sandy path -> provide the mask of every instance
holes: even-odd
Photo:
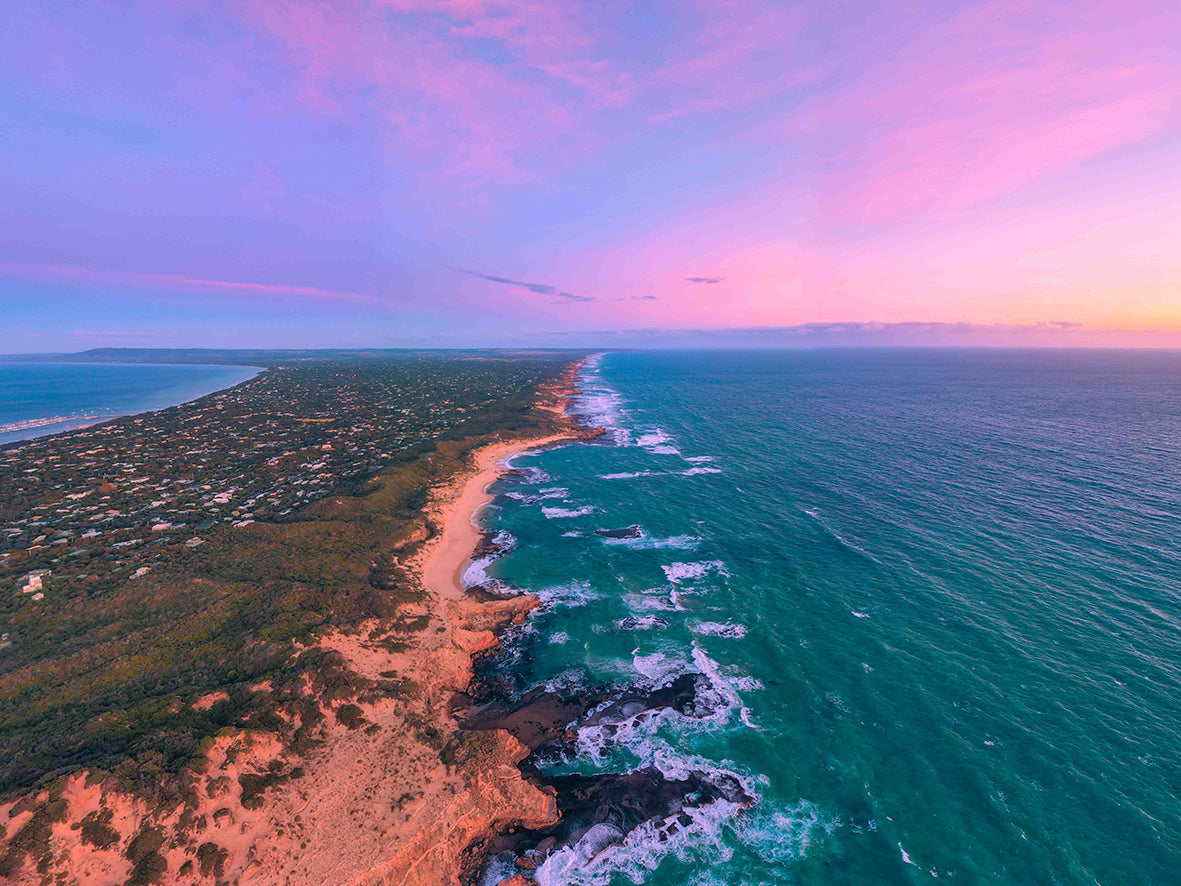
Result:
[[[550,436],[488,445],[475,451],[476,471],[466,479],[458,496],[447,508],[441,536],[429,552],[422,573],[424,583],[429,591],[444,599],[460,599],[465,593],[461,580],[462,572],[476,548],[480,534],[475,519],[479,509],[493,499],[486,489],[506,470],[505,461],[514,455],[558,443],[578,440],[574,434],[556,434]]]

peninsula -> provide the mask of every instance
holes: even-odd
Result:
[[[472,848],[510,829],[551,827],[558,819],[554,792],[527,782],[516,765],[529,751],[504,730],[459,728],[452,701],[471,681],[473,657],[497,646],[496,631],[523,617],[539,601],[531,597],[491,599],[466,595],[458,578],[480,539],[473,520],[506,458],[519,451],[592,435],[565,416],[581,355],[566,353],[486,353],[308,357],[251,355],[266,371],[244,384],[186,405],[0,448],[0,581],[6,588],[0,607],[0,877],[12,883],[457,884],[480,864]]]

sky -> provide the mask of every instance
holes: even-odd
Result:
[[[1174,0],[1021,2],[704,0],[697,2],[382,0],[97,3],[8,0],[0,46],[0,353],[52,352],[111,346],[384,347],[901,344],[1181,346],[1181,9]]]

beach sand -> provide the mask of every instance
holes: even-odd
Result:
[[[572,434],[556,434],[534,439],[491,444],[476,451],[476,472],[458,480],[459,491],[444,516],[442,532],[426,558],[422,570],[424,585],[444,599],[458,600],[465,595],[461,579],[463,569],[472,556],[481,535],[475,519],[480,509],[493,498],[486,490],[505,470],[505,462],[514,455],[578,438]]]

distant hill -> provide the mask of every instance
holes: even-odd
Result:
[[[239,349],[173,348],[97,348],[73,353],[0,355],[0,362],[48,362],[263,365],[285,363],[336,360],[368,360],[395,359],[401,357],[438,355],[453,358],[466,355],[476,358],[491,358],[533,354],[564,353],[555,349],[524,350],[520,349],[465,349],[447,350],[425,349]]]

